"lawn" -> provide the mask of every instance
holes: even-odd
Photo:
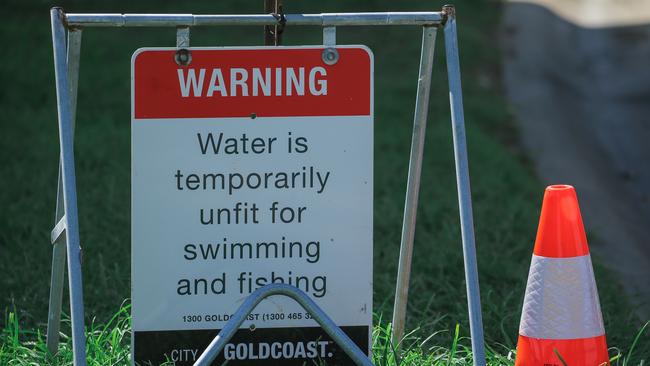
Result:
[[[0,33],[8,43],[0,72],[3,87],[0,91],[0,206],[0,307],[5,313],[0,318],[0,364],[70,364],[70,340],[64,337],[64,350],[56,359],[46,355],[42,341],[46,323],[51,254],[49,239],[54,217],[58,160],[58,143],[49,15],[50,2],[9,0],[0,5],[4,17]],[[174,46],[174,29],[87,29],[83,36],[76,139],[76,156],[81,240],[84,250],[84,290],[89,341],[89,357],[96,365],[127,364],[130,340],[128,310],[130,291],[130,97],[130,55],[141,46]],[[514,143],[516,132],[500,89],[496,32],[501,4],[491,1],[465,1],[457,6],[469,155],[484,324],[491,366],[512,363],[523,296],[543,189]],[[427,133],[407,329],[413,331],[403,348],[402,363],[416,365],[470,363],[466,302],[444,57],[437,57]],[[377,364],[395,364],[393,351],[387,347],[386,335],[392,309],[418,67],[421,30],[416,27],[339,28],[338,44],[367,44],[375,54],[375,158],[374,277],[376,321],[375,354]],[[632,354],[628,353],[642,324],[625,300],[621,288],[596,258],[595,268],[603,312],[612,358],[620,352],[631,365],[650,359],[650,340],[645,332]],[[248,2],[227,1],[157,2],[152,0],[135,2],[63,1],[56,3],[73,12],[133,12],[260,13],[262,1]],[[286,12],[386,11],[439,9],[443,2],[370,0],[328,2],[285,0]],[[262,29],[236,27],[193,29],[192,46],[259,45],[262,39]],[[320,44],[321,29],[287,27],[284,37],[285,44]],[[442,56],[442,36],[435,51]],[[69,336],[69,326],[61,329]]]

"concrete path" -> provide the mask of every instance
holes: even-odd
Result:
[[[650,2],[645,0],[537,0],[507,2],[501,28],[501,47],[504,54],[503,74],[508,97],[514,107],[515,116],[520,128],[521,140],[539,175],[547,183],[566,183],[576,186],[592,251],[619,275],[623,286],[639,309],[638,313],[644,320],[650,318]]]

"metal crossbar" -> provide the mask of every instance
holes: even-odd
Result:
[[[270,25],[294,26],[319,26],[323,28],[323,44],[329,47],[336,47],[336,26],[353,26],[408,25],[421,26],[423,30],[422,46],[404,214],[394,312],[392,341],[397,346],[403,337],[418,201],[436,33],[438,28],[443,28],[444,32],[455,161],[469,318],[474,365],[485,366],[483,334],[475,245],[460,73],[455,12],[454,7],[449,5],[438,12],[394,12],[286,14],[210,15],[178,14],[67,14],[60,8],[53,8],[50,13],[51,18],[60,141],[60,162],[55,227],[52,233],[53,252],[47,336],[47,347],[53,354],[58,351],[60,319],[66,260],[68,269],[74,361],[75,366],[86,366],[81,259],[76,190],[76,181],[73,144],[80,48],[82,29],[88,27],[177,27],[177,48],[190,47],[189,27],[245,25],[257,26]],[[314,302],[300,302],[306,299],[286,289],[274,289],[273,293],[292,297],[302,304],[307,304],[329,321],[327,328],[340,331]],[[256,304],[268,295],[262,291],[257,297],[251,296],[244,304]],[[349,340],[339,336],[341,346],[350,348]],[[370,365],[369,360],[365,359],[353,358],[358,364]],[[221,346],[219,339],[229,339],[223,331],[214,344]],[[237,328],[233,322],[228,322],[232,332]]]
[[[279,295],[289,297],[299,303],[305,310],[311,314],[314,319],[325,331],[344,351],[357,365],[366,366],[372,366],[372,363],[365,353],[356,346],[356,345],[310,297],[296,287],[285,284],[269,284],[258,289],[248,296],[217,336],[212,341],[194,364],[194,366],[209,366],[214,359],[219,355],[228,342],[234,335],[247,317],[262,300],[270,296]]]
[[[77,14],[71,13],[65,15],[65,20],[68,27],[120,27],[207,26],[247,25],[254,26],[274,25],[278,23],[278,19],[271,14],[217,15],[171,14]],[[383,25],[441,25],[446,16],[441,12],[367,12],[365,13],[333,13],[311,14],[285,14],[286,26],[298,25],[303,26],[360,26]]]

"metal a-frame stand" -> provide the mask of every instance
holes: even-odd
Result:
[[[55,226],[51,235],[53,250],[47,335],[47,347],[54,354],[58,349],[65,266],[67,261],[74,359],[74,366],[86,365],[82,276],[82,252],[80,246],[73,144],[81,36],[83,27],[157,27],[164,26],[177,28],[177,48],[189,47],[189,28],[198,26],[239,25],[268,26],[323,26],[323,45],[336,47],[336,26],[407,25],[422,26],[423,36],[406,197],[393,319],[393,342],[397,345],[403,337],[418,199],[436,34],[438,27],[444,30],[458,196],[472,347],[474,364],[480,366],[485,365],[484,342],[477,268],[462,96],[455,13],[454,6],[446,6],[439,12],[328,13],[314,14],[196,15],[190,14],[66,14],[61,8],[52,8],[51,15],[60,144],[60,162]],[[271,287],[252,294],[238,313],[246,314],[245,304],[250,307],[249,313],[259,301],[270,294],[281,294],[292,297],[312,313],[323,313],[325,320],[329,319],[304,293]],[[207,364],[207,359],[233,335],[223,331],[238,328],[237,318],[233,318],[206,351],[201,364]],[[353,359],[357,364],[370,365],[370,361],[361,359],[348,339],[334,337],[350,355],[357,354]],[[320,322],[328,333],[335,334],[339,329],[331,320]]]

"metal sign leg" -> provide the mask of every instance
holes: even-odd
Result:
[[[68,77],[68,64],[66,58],[66,30],[63,22],[64,14],[60,8],[52,8],[51,13],[51,19],[56,88],[61,156],[60,157],[63,199],[63,205],[65,213],[65,233],[67,256],[72,330],[74,361],[74,366],[86,366],[85,350],[84,315],[81,264],[81,254],[79,240],[78,220],[73,142],[73,116]]]
[[[451,112],[455,161],[459,204],[464,263],[468,301],[469,316],[474,365],[479,366],[485,366],[484,340],[476,256],[471,195],[465,130],[460,71],[455,14],[453,6],[446,6],[443,10],[447,15],[447,21],[444,27],[444,32]]]
[[[419,190],[428,110],[436,34],[437,28],[432,26],[424,26],[421,54],[412,139],[409,164],[408,179],[403,222],[398,272],[392,324],[392,342],[396,347],[401,341],[404,333],[413,247],[415,231]]]
[[[52,233],[51,241],[53,248],[51,279],[48,318],[47,335],[46,339],[48,351],[53,354],[58,353],[61,308],[64,284],[64,280],[66,249],[64,242],[65,236],[65,230],[59,230],[65,228],[62,179],[61,166],[60,162],[59,169],[56,212],[55,217],[55,228]],[[80,49],[82,32],[79,28],[78,30],[70,30],[68,34],[67,57],[68,82],[70,93],[70,106],[72,117],[73,129],[75,123],[77,92]]]

